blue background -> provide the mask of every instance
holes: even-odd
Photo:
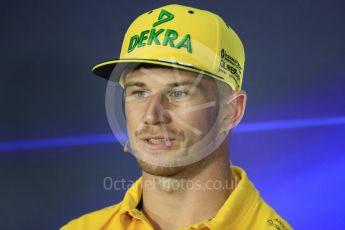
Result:
[[[1,67],[0,102],[0,229],[56,229],[70,220],[88,212],[119,202],[125,191],[105,190],[103,184],[105,177],[133,180],[140,176],[140,171],[133,156],[122,153],[122,148],[113,137],[107,122],[104,102],[106,81],[96,77],[89,71],[92,65],[101,61],[118,57],[124,33],[132,20],[142,13],[166,4],[166,1],[127,1],[123,3],[108,0],[102,1],[7,1],[0,2],[1,48],[0,63]],[[218,13],[240,35],[246,50],[246,62],[243,88],[249,93],[246,113],[242,122],[234,131],[231,141],[232,162],[244,168],[267,202],[296,229],[345,229],[345,95],[345,28],[345,2],[340,0],[306,1],[173,1]]]

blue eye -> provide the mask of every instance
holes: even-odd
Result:
[[[135,91],[131,94],[134,95],[136,97],[140,98],[147,97],[148,96],[148,92],[147,91],[139,90],[137,91]]]
[[[181,98],[187,96],[187,93],[184,91],[178,90],[174,90],[176,91],[172,91],[170,94],[170,96],[174,97],[175,98]]]

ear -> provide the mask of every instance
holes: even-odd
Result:
[[[245,91],[243,90],[239,90],[241,91],[237,91],[232,94],[228,101],[224,102],[223,115],[219,132],[221,133],[224,132],[228,133],[229,131],[238,125],[242,118],[244,114],[247,100],[247,95]]]

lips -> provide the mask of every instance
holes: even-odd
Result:
[[[160,143],[167,141],[165,139],[155,138],[150,138],[145,140],[149,142],[152,144],[157,144],[155,145],[160,144],[162,144]]]
[[[141,138],[141,139],[147,148],[150,149],[154,150],[161,149],[169,149],[174,144],[175,140],[174,138],[166,138],[162,136],[146,136],[148,137]]]

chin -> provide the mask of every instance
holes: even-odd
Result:
[[[181,172],[185,169],[186,166],[174,167],[168,167],[151,164],[147,162],[137,159],[139,165],[143,171],[151,175],[158,176],[164,176],[168,177],[169,176],[173,176]]]

